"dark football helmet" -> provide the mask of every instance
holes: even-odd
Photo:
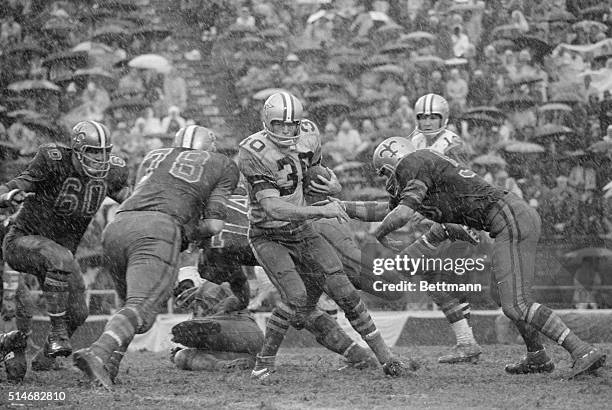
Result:
[[[98,179],[105,178],[111,168],[110,155],[112,148],[110,137],[110,132],[104,124],[91,120],[78,122],[72,129],[71,136],[71,148],[79,161],[85,174],[92,178]]]

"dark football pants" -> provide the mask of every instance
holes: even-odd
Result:
[[[35,275],[41,285],[45,282],[46,274],[51,271],[62,272],[67,275],[68,291],[68,297],[66,315],[69,333],[72,334],[86,319],[88,315],[88,309],[85,297],[85,286],[78,262],[74,258],[72,251],[45,237],[37,235],[25,235],[17,229],[10,229],[4,240],[3,246],[5,260],[11,267],[17,271]],[[32,304],[27,301],[22,301],[22,307],[27,310]],[[17,314],[32,317],[28,311]]]
[[[532,288],[535,272],[535,260],[537,245],[540,236],[541,220],[536,210],[531,207],[516,195],[509,193],[494,206],[493,210],[489,212],[490,230],[491,235],[494,239],[492,254],[492,265],[493,273],[497,286],[501,306],[504,313],[512,320],[526,320],[529,309],[534,302],[532,294]]]
[[[322,291],[327,275],[342,274],[343,267],[333,248],[318,234],[313,230],[310,224],[303,224],[296,228],[285,227],[272,229],[267,229],[251,227],[249,240],[255,256],[279,292],[281,299],[296,315],[294,326],[301,328],[308,315],[314,310]]]
[[[319,219],[312,222],[314,230],[322,236],[332,246],[339,258],[344,268],[345,273],[355,288],[390,301],[399,300],[404,296],[403,292],[381,291],[374,291],[374,281],[381,281],[384,283],[400,283],[403,279],[401,275],[395,271],[385,271],[384,275],[378,276],[374,275],[372,271],[373,267],[373,255],[369,255],[368,252],[362,253],[354,237],[349,224],[341,223],[336,219]]]
[[[159,212],[138,211],[117,213],[115,220],[107,226],[103,233],[103,246],[107,263],[115,283],[118,294],[125,301],[124,306],[134,308],[138,313],[141,323],[135,333],[143,333],[150,329],[161,306],[170,296],[178,274],[178,262],[181,245],[181,230],[179,225],[172,217]]]

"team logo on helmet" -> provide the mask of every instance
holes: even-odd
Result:
[[[300,125],[303,113],[303,107],[301,102],[294,96],[287,92],[279,92],[272,95],[265,101],[262,112],[262,116],[263,126],[269,138],[278,145],[287,147],[295,145],[299,139],[300,129]],[[290,134],[280,133],[276,133],[272,131],[272,122],[279,122],[285,125],[289,125],[294,128]]]
[[[110,140],[110,132],[104,124],[91,120],[78,122],[72,129],[71,136],[71,148],[77,157],[85,174],[92,178],[105,178],[111,168],[110,153],[113,147]]]
[[[373,156],[373,164],[378,174],[382,176],[385,172],[390,173],[394,172],[398,162],[406,155],[415,151],[415,149],[411,142],[407,139],[402,137],[391,137],[381,142],[375,150]]]

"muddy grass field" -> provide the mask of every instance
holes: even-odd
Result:
[[[436,358],[445,350],[440,346],[423,346],[395,349],[398,353],[420,359],[421,368],[412,377],[397,379],[386,378],[380,369],[363,371],[355,370],[335,371],[341,364],[338,356],[321,349],[284,349],[279,356],[278,369],[270,385],[261,385],[250,380],[248,371],[206,372],[188,372],[175,369],[166,354],[142,352],[128,354],[123,364],[117,384],[112,392],[90,387],[85,378],[65,360],[65,369],[53,372],[29,372],[22,385],[8,385],[2,373],[0,408],[24,408],[53,407],[87,409],[110,409],[119,408],[142,409],[185,409],[189,408],[212,409],[301,409],[314,408],[365,409],[436,408],[440,409],[491,408],[515,409],[530,408],[570,409],[610,409],[612,405],[612,370],[608,364],[595,375],[589,375],[570,381],[564,379],[570,363],[563,350],[555,346],[548,347],[558,366],[552,374],[519,376],[505,375],[504,364],[523,355],[521,346],[487,345],[479,364],[437,365]],[[10,400],[10,392],[30,393],[46,391],[65,393],[66,399],[62,401],[25,401]],[[612,352],[612,344],[602,345],[608,353]]]

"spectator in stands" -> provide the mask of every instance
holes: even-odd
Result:
[[[523,193],[522,191],[514,179],[508,175],[507,171],[503,170],[500,170],[495,173],[494,178],[494,184],[515,194],[521,198],[523,198]]]
[[[319,45],[332,42],[334,35],[334,16],[331,12],[326,12],[322,16],[313,21],[309,20],[304,31],[303,36],[304,41],[312,45]],[[322,10],[328,9],[329,8],[324,6]]]
[[[0,27],[0,45],[6,47],[18,43],[21,39],[22,32],[22,28],[20,24],[15,21],[15,17],[10,13],[5,19],[5,20]]]
[[[372,29],[376,29],[384,25],[393,25],[397,24],[388,16],[389,3],[386,1],[374,1],[372,4],[372,10],[365,10],[356,17],[350,28],[351,31],[355,33],[357,37],[366,37]]]
[[[166,107],[176,106],[183,112],[187,107],[187,86],[185,81],[179,74],[175,67],[170,72],[164,75],[163,90],[164,104],[165,102]]]
[[[143,136],[145,135],[145,131],[146,121],[144,118],[140,117],[136,119],[134,126],[130,131],[130,135],[137,136]]]
[[[87,114],[87,119],[101,121],[104,117],[104,111],[110,106],[110,98],[108,92],[102,88],[97,86],[95,82],[89,81],[81,97],[82,104]]]
[[[9,128],[7,131],[8,137],[8,142],[17,147],[18,147],[20,155],[28,155],[36,152],[41,142],[39,141],[35,132],[22,123],[22,119],[18,118]],[[48,143],[52,141],[44,141]]]
[[[143,80],[137,68],[130,68],[127,74],[119,80],[118,89],[132,89],[138,92],[144,93],[144,85]]]
[[[451,37],[453,53],[454,57],[464,57],[465,54],[470,44],[470,40],[463,30],[463,26],[457,23],[453,28]]]
[[[348,158],[355,154],[357,148],[361,145],[361,139],[359,131],[355,129],[349,120],[345,119],[341,124],[335,140],[336,144],[340,147],[345,151],[345,158]]]
[[[517,81],[528,78],[534,78],[537,76],[537,72],[534,66],[531,65],[531,58],[530,54],[528,50],[521,50],[518,56],[517,62],[515,67],[515,71],[511,77],[512,80]]]
[[[236,19],[235,24],[241,26],[245,27],[249,27],[255,29],[256,23],[255,17],[251,13],[250,7],[243,5],[238,8],[238,16]]]
[[[144,111],[144,117],[138,117],[144,120],[144,135],[160,133],[162,132],[161,120],[155,116],[155,113],[152,107],[147,107]]]
[[[469,84],[468,83],[467,105],[471,107],[478,106],[489,105],[492,101],[495,95],[493,78],[490,76],[485,77],[483,71],[479,69],[474,71]]]
[[[285,75],[282,80],[283,88],[286,88],[290,91],[297,91],[293,93],[300,96],[303,91],[301,86],[308,80],[309,76],[305,66],[295,54],[292,53],[287,55],[284,61],[285,63],[284,71]]]
[[[445,95],[448,100],[451,112],[452,113],[457,114],[461,112],[465,109],[468,92],[468,84],[460,75],[458,68],[453,68],[450,73],[450,77],[446,84]]]
[[[510,24],[521,34],[526,34],[529,30],[529,25],[524,15],[520,10],[517,9],[512,11],[511,16],[511,20]]]
[[[407,96],[401,96],[399,99],[399,107],[393,112],[391,127],[394,128],[398,128],[411,132],[415,127],[415,122],[414,112],[410,102]]]
[[[443,79],[441,72],[437,70],[433,70],[431,73],[428,86],[427,87],[426,93],[434,93],[440,95],[446,95],[446,84]]]
[[[545,234],[550,235],[567,235],[570,226],[573,224],[573,217],[577,204],[577,195],[574,189],[568,185],[568,177],[561,175],[556,178],[556,186],[550,190],[548,198],[542,200],[548,206],[541,208],[542,219],[546,222],[542,224]]]
[[[186,122],[184,118],[180,116],[180,111],[179,107],[175,106],[171,106],[168,110],[168,115],[162,119],[161,125],[161,129],[163,133],[174,134],[182,127],[186,126]]]
[[[524,199],[534,208],[540,208],[545,205],[548,206],[545,203],[550,196],[550,189],[543,184],[541,174],[531,174],[527,179],[524,190]]]

